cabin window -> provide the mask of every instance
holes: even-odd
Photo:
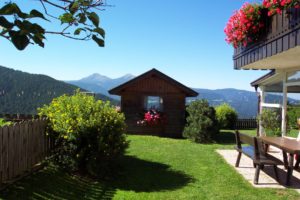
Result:
[[[163,101],[162,97],[158,96],[147,96],[145,97],[145,101],[144,108],[147,110],[154,109],[159,111],[163,111]]]

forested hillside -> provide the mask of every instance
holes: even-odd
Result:
[[[73,94],[78,87],[65,83],[65,82],[56,80],[48,76],[43,75],[31,74],[15,70],[0,66],[0,73],[1,77],[0,82],[0,113],[16,113],[35,114],[37,108],[42,106],[42,105],[50,103],[53,98],[60,96],[64,94]],[[110,99],[103,95],[97,95],[97,97],[105,100]]]

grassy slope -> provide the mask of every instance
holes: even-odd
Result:
[[[232,148],[232,142],[234,137],[231,132],[222,133],[219,144],[207,145],[193,143],[187,140],[178,140],[146,136],[128,136],[131,143],[126,156],[120,160],[121,169],[116,180],[97,182],[86,179],[81,179],[64,174],[52,168],[49,168],[23,180],[17,184],[9,188],[1,196],[5,199],[156,199],[245,199],[273,199],[287,199],[291,200],[300,198],[299,194],[292,190],[258,189],[254,188],[245,180],[215,152],[215,149],[222,148]]]

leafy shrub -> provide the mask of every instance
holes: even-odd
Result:
[[[220,128],[229,129],[233,129],[236,122],[238,116],[237,113],[234,108],[232,108],[229,104],[225,103],[223,103],[215,108],[216,112],[216,115]]]
[[[280,136],[281,134],[281,118],[280,111],[277,109],[263,109],[263,110],[259,117],[259,120],[261,120],[262,126],[263,127],[266,134],[266,135],[273,136],[271,135]]]
[[[288,106],[287,117],[288,115],[288,124],[290,128],[294,129],[298,129],[297,120],[299,117],[300,119],[300,107],[299,105],[297,106]]]
[[[124,153],[125,150],[128,145],[125,134],[124,135],[125,128],[124,115],[118,112],[115,108],[111,107],[109,102],[96,101],[94,97],[82,94],[77,91],[76,95],[70,96],[64,95],[55,99],[49,104],[39,109],[39,115],[46,115],[49,119],[49,132],[55,139],[55,144],[54,161],[63,168],[69,171],[80,169],[81,171],[85,171],[91,174],[97,174],[96,170],[102,166],[104,166],[115,158]]]
[[[13,123],[5,121],[3,118],[0,118],[0,127],[11,125]]]
[[[187,119],[187,123],[185,127],[183,132],[183,136],[192,140],[199,143],[206,143],[211,142],[214,135],[219,132],[218,127],[214,108],[209,106],[208,102],[205,100],[196,100],[191,103],[187,108],[188,115]]]

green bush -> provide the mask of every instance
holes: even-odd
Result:
[[[287,114],[288,118],[288,124],[291,129],[298,129],[297,120],[299,117],[300,119],[300,106],[298,105],[296,106],[288,106]]]
[[[264,109],[258,118],[261,120],[262,126],[263,127],[266,134],[266,135],[273,136],[281,136],[281,117],[279,109],[274,109],[268,108],[270,109]]]
[[[200,143],[206,143],[211,142],[215,134],[219,132],[214,108],[209,106],[208,102],[205,100],[196,100],[191,103],[187,108],[188,115],[187,119],[187,123],[185,127],[183,132],[183,136],[192,140],[193,141]]]
[[[39,115],[46,115],[49,119],[49,134],[55,138],[54,161],[60,166],[68,171],[79,170],[85,171],[91,174],[97,174],[97,167],[99,169],[117,157],[123,154],[128,145],[124,131],[125,129],[124,115],[111,106],[109,102],[96,101],[94,97],[82,94],[77,91],[76,95],[70,96],[64,95],[55,99],[49,104],[39,109]]]
[[[216,112],[216,115],[220,128],[227,129],[234,129],[235,124],[238,117],[238,115],[234,108],[232,108],[229,104],[225,103],[223,103],[215,108]]]

